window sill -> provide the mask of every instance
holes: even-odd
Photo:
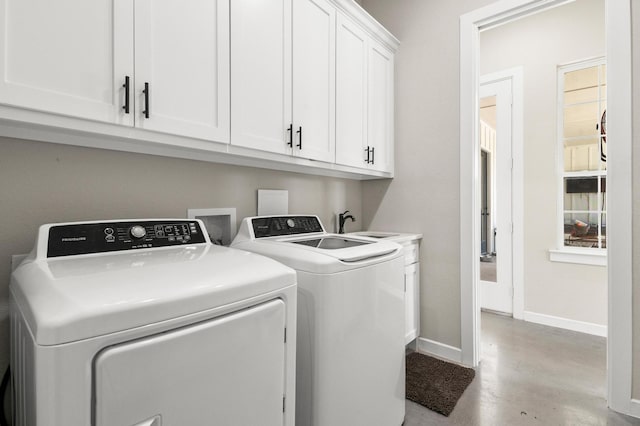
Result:
[[[555,249],[549,250],[550,257],[550,261],[557,262],[579,264],[598,266],[607,266],[607,249],[594,249],[586,248],[588,249],[572,248],[563,248],[561,249]]]

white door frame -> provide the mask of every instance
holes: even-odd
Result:
[[[607,346],[608,400],[609,407],[623,413],[640,417],[640,401],[632,398],[633,355],[632,350],[633,319],[632,314],[632,254],[633,242],[631,233],[632,225],[632,92],[631,0],[606,0],[606,25],[608,76],[608,136],[617,143],[611,145],[608,169],[608,242],[609,252],[615,251],[615,256],[608,256],[608,335]],[[460,228],[461,341],[462,363],[476,367],[479,360],[479,316],[477,286],[479,271],[474,265],[479,256],[479,215],[480,195],[478,189],[479,173],[477,160],[479,75],[478,70],[479,46],[479,31],[543,10],[564,4],[568,0],[501,0],[461,16],[460,23]],[[469,243],[469,235],[473,241]]]
[[[512,170],[511,175],[511,223],[513,227],[510,234],[511,240],[511,255],[501,257],[511,263],[511,274],[513,291],[512,300],[512,314],[515,319],[524,319],[524,273],[523,269],[524,251],[524,181],[523,102],[523,68],[520,66],[480,76],[479,86],[506,81],[510,82],[511,102],[512,103],[510,117]],[[474,268],[479,268],[479,256],[475,261]],[[505,231],[498,228],[499,235],[505,235]],[[474,285],[479,288],[480,277],[478,272],[478,282]],[[498,268],[500,268],[500,260],[498,260]],[[504,229],[505,222],[501,221]],[[481,192],[478,186],[476,191]],[[497,168],[506,166],[502,164]],[[497,147],[497,151],[501,150]]]

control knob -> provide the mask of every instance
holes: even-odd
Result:
[[[288,219],[287,219],[286,223],[289,228],[293,228],[295,227],[295,223],[294,219],[290,218]]]
[[[142,238],[146,236],[146,230],[143,226],[137,225],[135,225],[131,227],[129,232],[132,237],[138,239]]]

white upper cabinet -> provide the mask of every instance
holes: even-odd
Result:
[[[291,118],[291,87],[292,83],[291,48],[291,0],[267,0],[263,1],[231,0],[231,7],[231,121],[232,145],[285,154],[291,154],[292,123]]]
[[[329,162],[335,161],[335,56],[336,10],[334,5],[325,0],[293,0],[293,98],[294,154],[301,157]]]
[[[399,42],[352,0],[0,0],[0,136],[12,137],[275,169],[360,179],[393,177],[393,58]]]
[[[220,142],[229,142],[230,115],[229,110],[229,0],[135,0],[135,82],[136,126],[149,130]]]
[[[27,109],[136,127],[159,132],[221,142],[229,142],[229,43],[228,0],[191,0],[187,3],[177,0],[57,0],[0,0],[0,19],[8,24],[3,26],[0,33],[0,103]],[[145,82],[149,90],[144,94]]]
[[[335,7],[326,0],[273,0],[258,2],[247,0],[233,0],[231,6],[232,140],[233,145],[328,162],[334,162],[335,132]]]
[[[337,22],[336,105],[336,163],[355,167],[371,169],[389,173],[393,173],[393,123],[394,119],[393,98],[393,80],[394,54],[388,49],[368,35],[358,24],[340,14]]]
[[[337,20],[336,94],[336,163],[356,167],[364,167],[368,164],[365,150],[367,149],[367,91],[367,60],[368,36],[361,27],[340,13]]]
[[[371,167],[376,170],[393,172],[394,150],[394,57],[393,53],[378,43],[372,41],[369,50],[369,64],[368,68],[369,82],[368,101],[369,105],[368,112],[368,136],[369,158]]]
[[[124,113],[123,108],[125,100],[125,76],[133,77],[133,2],[126,0],[0,0],[0,103],[27,109],[106,122],[132,125],[133,115]]]

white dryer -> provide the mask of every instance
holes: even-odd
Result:
[[[394,242],[326,233],[318,216],[288,216],[258,217],[245,218],[231,246],[271,257],[295,269],[298,275],[298,298],[296,396],[296,426],[330,426],[345,425],[396,426],[403,423],[405,408],[404,283],[402,247]]]
[[[11,328],[11,366],[13,374],[15,426],[111,426],[294,425],[296,272],[263,256],[211,244],[200,220],[159,220],[90,222],[46,225],[40,227],[34,251],[13,273],[10,286]]]

